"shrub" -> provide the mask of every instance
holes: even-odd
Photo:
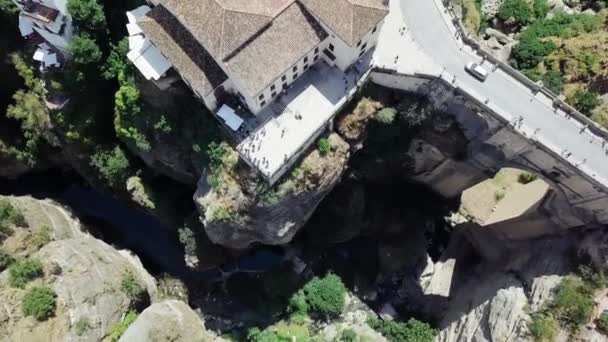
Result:
[[[357,334],[351,329],[346,329],[342,331],[339,340],[341,342],[356,342],[357,340]]]
[[[10,223],[22,227],[27,227],[27,222],[21,212],[12,205],[8,200],[2,199],[0,202],[0,223]]]
[[[292,309],[299,310],[307,309],[310,314],[319,317],[328,318],[337,316],[341,313],[345,303],[346,288],[340,278],[334,274],[330,273],[322,278],[315,277],[302,288],[302,294],[296,293],[294,298],[290,301],[290,305],[293,304]],[[303,303],[301,296],[305,298],[306,307]]]
[[[98,150],[91,158],[91,165],[101,174],[102,178],[106,180],[111,187],[115,187],[124,186],[128,178],[132,172],[129,160],[121,147],[118,145],[111,150]]]
[[[116,78],[122,84],[126,81],[126,77],[132,74],[133,70],[133,65],[127,58],[127,54],[129,50],[128,40],[125,36],[117,45],[112,44],[110,53],[102,68],[102,76],[108,80]]]
[[[372,328],[380,333],[391,342],[400,342],[404,341],[413,342],[433,342],[435,332],[428,323],[421,322],[413,318],[406,322],[386,321],[377,318],[368,319],[368,325]]]
[[[318,150],[321,156],[326,156],[331,150],[331,146],[329,142],[326,138],[320,138],[318,142]]]
[[[105,30],[106,22],[103,7],[95,0],[68,0],[67,5],[68,12],[72,17],[76,26],[79,31],[91,32]]]
[[[293,316],[306,316],[309,310],[309,306],[306,300],[306,296],[302,290],[299,290],[290,298],[288,310],[292,313]]]
[[[12,264],[15,262],[14,258],[6,252],[5,253],[4,249],[0,248],[0,272],[4,271],[7,268]]]
[[[43,275],[43,267],[40,261],[36,259],[23,259],[15,262],[9,267],[9,284],[11,287],[24,288],[27,283],[32,280]]]
[[[542,76],[542,80],[544,85],[551,90],[556,93],[559,94],[563,91],[563,80],[562,75],[560,71],[556,71],[552,70],[546,73]]]
[[[540,20],[545,19],[550,9],[547,0],[534,0],[533,6],[535,18]]]
[[[0,14],[4,14],[8,16],[12,16],[18,13],[19,9],[12,0],[0,0]]]
[[[569,276],[563,280],[559,287],[555,298],[552,307],[558,318],[563,324],[576,327],[587,322],[593,310],[593,291],[578,277]]]
[[[56,295],[53,290],[47,287],[41,287],[35,286],[26,292],[23,298],[22,305],[22,309],[25,316],[32,316],[39,321],[43,321],[53,316],[55,311],[56,306],[55,299]]]
[[[605,311],[601,313],[597,321],[597,325],[600,330],[605,333],[608,333],[608,312],[606,311]]]
[[[32,246],[34,249],[38,250],[45,246],[47,244],[52,241],[50,228],[46,226],[44,226],[33,233],[28,240],[28,245]]]
[[[589,91],[578,89],[575,93],[569,100],[568,102],[578,110],[586,116],[590,116],[592,111],[600,105],[601,101],[597,93]]]
[[[89,321],[86,317],[81,317],[75,324],[74,328],[77,336],[81,336],[85,334],[90,328],[91,330],[91,325]]]
[[[389,125],[393,123],[398,113],[397,109],[388,107],[381,110],[376,113],[375,117],[376,121],[377,121],[383,124]]]
[[[559,331],[559,325],[557,321],[552,315],[548,314],[540,313],[536,313],[531,316],[531,320],[528,325],[528,329],[531,335],[535,341],[540,342],[553,342]]]
[[[538,176],[535,174],[528,172],[523,172],[518,175],[518,182],[521,184],[528,184],[538,179]]]
[[[121,286],[121,290],[133,301],[137,301],[143,297],[145,290],[140,284],[131,271],[126,271],[122,273]]]
[[[197,248],[197,243],[195,234],[191,228],[187,226],[185,226],[178,229],[178,237],[184,248],[186,255],[192,256],[196,256]]]
[[[505,21],[512,19],[519,25],[524,25],[528,24],[531,20],[532,16],[532,12],[529,4],[524,0],[506,0],[501,6],[498,13],[498,17]]]
[[[133,312],[134,311],[129,311],[125,316],[123,320],[112,327],[108,333],[108,339],[112,342],[117,342],[120,338],[128,328],[137,318],[137,313]]]
[[[517,63],[516,66],[521,69],[531,69],[536,67],[544,58],[557,49],[557,46],[552,42],[541,41],[535,37],[530,37],[524,35],[513,49],[513,57]]]

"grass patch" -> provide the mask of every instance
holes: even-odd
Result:
[[[461,7],[462,5],[463,19],[463,24],[465,28],[468,32],[476,34],[480,31],[482,19],[480,1],[476,0],[462,0]]]
[[[320,138],[322,139],[319,139],[317,148],[321,156],[325,156],[328,155],[331,150],[331,145],[328,140],[329,139],[324,138]]]
[[[74,328],[77,336],[81,336],[85,334],[92,328],[92,326],[88,318],[84,317],[81,317],[75,324]]]
[[[122,321],[113,326],[109,331],[107,335],[108,340],[112,342],[117,342],[131,324],[136,320],[138,315],[133,311],[129,311],[125,316]]]
[[[533,339],[538,342],[553,342],[559,331],[559,323],[551,314],[543,313],[536,313],[531,316],[531,320],[528,325],[529,332]]]
[[[47,320],[54,315],[56,305],[55,300],[56,294],[50,288],[42,286],[44,287],[33,287],[25,293],[22,303],[22,309],[25,316],[33,316],[36,320],[41,321]]]
[[[43,276],[43,267],[41,262],[37,259],[31,259],[25,259],[19,260],[13,263],[8,269],[9,273],[9,286],[19,288],[24,288],[26,284],[34,279]]]
[[[122,273],[121,284],[121,289],[127,296],[130,300],[135,301],[139,301],[144,295],[145,291],[144,289],[131,271],[126,271]]]
[[[518,183],[523,184],[528,184],[533,182],[538,179],[538,176],[535,174],[528,172],[523,172],[518,175]]]

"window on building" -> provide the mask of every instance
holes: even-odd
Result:
[[[362,50],[359,55],[359,57],[363,56],[365,54],[366,50]]]
[[[329,46],[329,50],[333,52],[335,48],[333,44],[330,43]]]
[[[367,46],[367,43],[366,43],[361,46],[361,50],[365,50]]]
[[[303,61],[305,63],[307,63],[309,59],[308,56],[306,56]]]
[[[287,76],[285,75],[282,76],[282,80],[284,83],[287,79]]]
[[[317,62],[319,58],[319,57],[320,56],[316,55],[313,60],[315,62]]]
[[[319,52],[319,47],[316,47],[314,51],[315,54],[318,54]]]
[[[309,67],[308,63],[307,65],[306,63],[303,68],[305,69],[303,70],[307,70]]]
[[[293,80],[294,80],[298,77],[298,73],[297,72],[293,74]]]
[[[264,107],[266,105],[266,101],[261,101],[260,104],[261,107]]]
[[[294,66],[292,70],[294,73],[297,72],[298,68],[297,66]]]
[[[373,28],[372,33],[373,35],[377,30],[377,25]]]
[[[284,90],[288,88],[288,84],[286,82],[285,83],[284,82],[282,86],[283,90]]]
[[[361,45],[362,41],[361,40],[359,41],[358,42],[356,46],[359,47]]]
[[[274,90],[271,94],[272,98],[274,98],[278,95],[277,94]]]
[[[264,94],[260,94],[259,96],[259,100],[263,100],[264,98]]]
[[[271,91],[274,91],[276,88],[275,84],[272,84],[270,88]]]

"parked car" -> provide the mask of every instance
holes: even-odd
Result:
[[[489,75],[489,73],[485,68],[478,64],[473,62],[469,62],[465,67],[465,70],[471,74],[473,76],[481,81],[485,81]]]

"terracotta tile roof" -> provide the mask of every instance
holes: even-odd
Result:
[[[139,25],[149,39],[160,49],[163,54],[186,80],[187,79],[193,89],[203,96],[207,95],[229,78],[223,71],[213,58],[188,30],[168,11],[162,6],[158,6],[153,9],[145,16],[138,20]]]
[[[316,16],[326,24],[343,40],[351,46],[355,44],[388,14],[388,0],[299,0]],[[422,2],[428,0],[418,0]]]

